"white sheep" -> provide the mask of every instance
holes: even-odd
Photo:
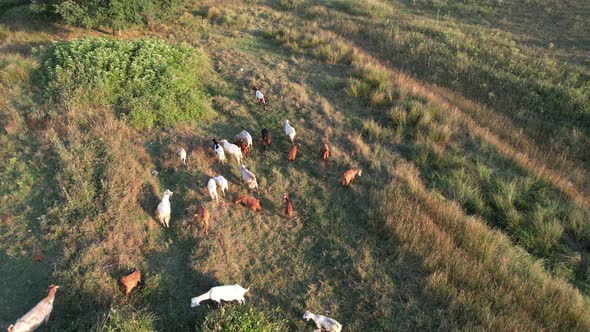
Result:
[[[28,312],[14,323],[9,326],[7,330],[9,332],[28,332],[33,331],[44,322],[46,326],[53,308],[53,304],[56,292],[59,286],[53,284],[48,287],[49,294]]]
[[[207,185],[208,192],[212,199],[213,200],[217,203],[218,203],[218,195],[216,187],[217,187],[216,182],[212,177],[208,182]]]
[[[245,289],[239,285],[228,285],[212,287],[209,291],[199,296],[191,298],[191,308],[199,306],[201,301],[207,300],[211,300],[215,301],[219,304],[221,304],[221,301],[237,301],[241,304],[245,303],[245,299],[244,297],[245,293],[249,291],[249,288]]]
[[[318,329],[317,331],[320,332],[324,330],[328,332],[340,332],[342,328],[342,325],[334,319],[321,315],[317,315],[310,312],[311,311],[305,311],[303,318],[308,321],[311,319],[314,321]]]
[[[173,192],[168,189],[166,189],[166,190],[163,194],[163,195],[162,199],[157,208],[157,217],[160,223],[164,226],[168,228],[171,215],[171,207],[169,199],[173,194]]]
[[[183,149],[182,147],[178,149],[176,153],[180,158],[181,159],[181,163],[182,165],[186,165],[187,164],[186,159],[187,161],[187,153],[184,148]]]
[[[253,173],[246,169],[245,165],[240,165],[239,169],[242,176],[243,181],[247,184],[250,189],[257,189],[258,187],[256,177]]]
[[[294,139],[296,135],[296,132],[294,128],[290,125],[290,121],[289,120],[285,120],[285,124],[284,129],[285,127],[285,133],[290,139],[293,145],[294,142]]]
[[[228,192],[228,181],[222,176],[220,175],[213,178],[216,182],[217,184],[220,188],[222,192],[224,197],[227,190]]]
[[[235,137],[236,140],[239,139],[241,140],[247,144],[249,149],[252,149],[253,143],[252,136],[245,130],[244,130],[237,135]]]
[[[241,163],[243,157],[241,149],[236,145],[228,142],[227,140],[223,139],[220,142],[222,145],[225,152],[234,158],[235,158],[238,164],[242,164]]]
[[[225,155],[223,148],[219,145],[215,138],[212,138],[212,140],[214,144],[214,151],[219,160],[222,164],[225,163],[226,158]]]

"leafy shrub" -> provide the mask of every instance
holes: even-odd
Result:
[[[57,14],[67,23],[88,28],[97,28],[101,26],[107,26],[115,30],[123,29],[132,26],[147,24],[151,22],[155,22],[167,20],[177,14],[186,4],[188,0],[170,0],[166,1],[146,0],[137,0],[133,1],[125,0],[113,0],[109,1],[95,0],[33,0],[32,7],[37,11],[42,11]]]
[[[68,42],[57,42],[47,48],[36,51],[41,63],[39,79],[43,95],[51,109],[92,106],[112,107],[136,128],[149,128],[157,126],[170,126],[181,121],[195,121],[205,116],[210,109],[210,102],[200,89],[200,81],[210,68],[206,58],[192,49],[180,46],[171,46],[159,40],[147,39],[128,41],[90,38]]]
[[[232,306],[219,310],[211,311],[206,317],[201,327],[200,331],[207,332],[216,332],[220,331],[235,332],[243,331],[244,332],[260,332],[283,331],[289,330],[287,327],[287,320],[283,318],[281,313],[278,308],[271,311],[264,311],[248,306]]]

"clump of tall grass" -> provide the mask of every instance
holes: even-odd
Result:
[[[486,217],[489,215],[490,211],[486,203],[484,195],[481,192],[477,181],[468,175],[464,169],[459,169],[447,175],[438,175],[437,184],[443,188],[447,197],[459,202],[468,214],[477,214]]]
[[[94,38],[57,42],[46,48],[42,47],[36,53],[41,63],[38,75],[38,83],[50,109],[57,113],[62,108],[103,106],[112,107],[133,126],[137,128],[149,128],[159,126],[170,126],[180,121],[195,122],[206,116],[211,109],[210,102],[202,88],[202,81],[208,74],[210,67],[207,58],[195,50],[187,47],[169,45],[161,40],[151,39],[143,39],[131,41]]]
[[[350,64],[353,58],[353,50],[351,46],[344,42],[335,38],[333,35],[319,30],[313,27],[296,27],[288,25],[277,28],[270,28],[264,32],[264,37],[275,39],[295,51],[306,52],[322,61],[332,64],[340,63],[345,64]]]
[[[204,16],[208,19],[216,19],[220,17],[224,14],[222,10],[215,6],[211,6],[207,8],[204,14]]]
[[[323,61],[331,64],[342,63],[349,64],[352,60],[352,50],[350,46],[341,41],[331,41],[333,42],[324,43],[316,47],[313,51],[314,55],[319,58]]]
[[[363,134],[367,137],[372,141],[379,141],[385,138],[387,134],[386,129],[382,127],[379,123],[372,119],[368,120],[366,120],[362,122],[363,128]]]
[[[271,2],[272,6],[280,10],[291,11],[289,10],[294,10],[300,7],[305,1],[306,0],[272,0]]]
[[[379,107],[383,107],[392,105],[396,98],[396,84],[388,70],[376,64],[369,61],[362,56],[358,55],[353,55],[352,60],[352,71],[354,78],[347,80],[347,92],[354,97],[360,97],[372,106]]]
[[[525,247],[529,251],[538,256],[545,257],[550,257],[556,251],[564,233],[564,226],[554,216],[554,212],[547,208],[537,205],[526,217],[526,222],[521,223],[514,229],[512,229],[513,235],[518,243]]]
[[[353,97],[365,97],[369,95],[370,87],[367,83],[359,79],[351,77],[347,79],[346,86],[346,90],[347,94]]]
[[[328,2],[328,5],[336,9],[341,10],[355,16],[380,17],[390,15],[393,13],[393,8],[386,4],[377,0],[332,0]]]

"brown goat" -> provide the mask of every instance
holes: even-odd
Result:
[[[125,287],[125,296],[128,296],[131,291],[136,287],[141,280],[141,273],[139,269],[133,268],[132,267],[129,274],[125,276],[122,276],[119,280]]]
[[[234,202],[236,204],[241,203],[247,207],[249,207],[253,210],[262,213],[263,211],[260,205],[260,200],[252,196],[246,195],[242,195],[237,198]]]
[[[323,161],[326,162],[329,156],[329,148],[327,144],[328,143],[323,143],[322,147],[321,148],[321,153]]]
[[[300,145],[298,142],[291,147],[288,157],[288,161],[293,161],[295,160],[298,149],[298,148]]]
[[[208,236],[209,222],[210,214],[204,206],[199,206],[195,212],[193,218],[193,220],[199,220],[201,226],[206,236],[207,234]]]
[[[293,210],[293,208],[292,203],[287,194],[286,192],[283,197],[286,203],[285,208],[285,216],[288,218],[292,218]]]
[[[263,128],[262,131],[262,144],[265,151],[267,149],[265,148],[271,145],[271,137],[268,129],[267,128]]]
[[[344,187],[349,186],[352,181],[354,180],[357,175],[360,176],[361,176],[362,172],[362,169],[350,169],[343,173],[342,179],[341,182]]]
[[[246,143],[240,139],[239,139],[234,142],[235,146],[236,145],[240,148],[245,157],[248,157],[250,149],[249,148],[247,144],[248,143]]]

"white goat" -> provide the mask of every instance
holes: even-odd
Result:
[[[250,189],[257,189],[258,187],[256,177],[253,173],[246,169],[245,165],[240,165],[240,172],[242,176],[243,181],[247,184]]]
[[[253,142],[252,140],[252,136],[245,130],[244,130],[234,137],[236,138],[234,139],[240,139],[247,144],[249,149],[252,149]]]
[[[305,311],[303,318],[308,320],[312,319],[315,323],[318,328],[318,332],[322,332],[322,329],[328,332],[340,332],[342,328],[342,325],[334,319],[321,315],[317,315],[310,312],[311,311]]]
[[[43,299],[33,308],[13,324],[8,327],[7,332],[28,332],[33,331],[44,322],[46,326],[53,308],[53,304],[56,292],[59,286],[51,284],[48,290],[49,292],[48,296]]]
[[[217,184],[220,188],[222,192],[224,197],[227,190],[228,192],[228,181],[222,176],[220,175],[213,178],[216,182]]]
[[[208,182],[207,187],[209,194],[213,200],[217,203],[218,203],[218,195],[216,187],[217,187],[216,182],[212,177]]]
[[[168,189],[166,189],[166,190],[163,194],[163,195],[162,199],[157,208],[157,217],[160,223],[164,226],[168,228],[171,215],[171,207],[169,199],[173,194],[173,192]]]
[[[201,301],[208,300],[212,300],[217,302],[221,305],[221,301],[237,301],[241,304],[245,303],[245,299],[244,297],[245,293],[249,291],[249,288],[245,289],[239,285],[229,285],[212,287],[209,291],[197,297],[193,297],[191,300],[191,308],[199,306]]]
[[[226,158],[225,155],[223,148],[219,145],[215,138],[212,138],[212,140],[214,144],[214,151],[217,156],[219,160],[222,164],[225,163]]]
[[[187,161],[187,153],[184,148],[183,149],[182,147],[178,149],[176,153],[180,158],[181,159],[181,163],[182,165],[186,165],[187,164],[186,159]]]
[[[222,145],[226,153],[235,158],[238,164],[241,164],[242,158],[243,157],[241,149],[236,145],[228,142],[227,140],[223,139],[220,142]]]
[[[294,142],[294,139],[296,135],[296,132],[294,128],[290,125],[290,121],[289,120],[285,120],[285,124],[284,129],[285,127],[285,133],[290,139],[293,145]]]

